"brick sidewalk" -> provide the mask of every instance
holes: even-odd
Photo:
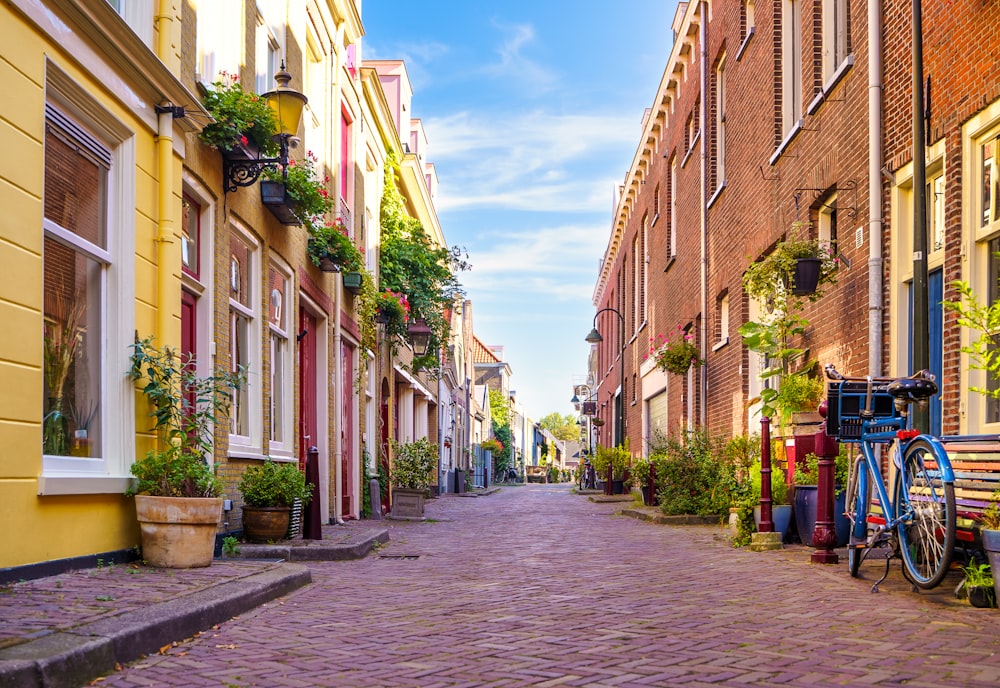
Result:
[[[428,523],[393,523],[388,547],[361,561],[309,564],[314,583],[167,652],[139,661],[102,681],[105,686],[471,686],[863,686],[880,685],[993,687],[1000,683],[1000,611],[974,609],[951,598],[952,580],[934,594],[910,593],[896,562],[879,595],[868,592],[882,567],[867,562],[858,581],[849,577],[845,566],[811,565],[806,547],[759,554],[731,548],[720,526],[661,526],[613,514],[621,505],[592,503],[559,485],[516,488],[478,499],[441,498],[428,503]]]

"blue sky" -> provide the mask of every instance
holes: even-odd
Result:
[[[638,146],[643,113],[652,103],[670,51],[676,2],[576,0],[441,1],[363,0],[362,17],[365,28],[364,59],[403,59],[414,86],[413,116],[422,119],[428,138],[428,161],[435,163],[440,183],[435,205],[448,243],[466,246],[474,268],[459,277],[473,302],[474,331],[484,343],[501,345],[513,372],[512,388],[530,416],[537,419],[551,412],[572,413],[572,385],[585,375],[589,346],[583,339],[593,324],[593,288],[612,222],[614,189],[624,178]]]

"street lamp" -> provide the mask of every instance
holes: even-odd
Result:
[[[423,319],[418,319],[409,324],[408,328],[408,332],[415,356],[420,357],[426,355],[429,347],[432,332],[431,329]]]
[[[225,192],[235,192],[237,188],[249,186],[256,182],[265,168],[278,169],[287,175],[289,140],[297,134],[303,108],[308,103],[307,96],[287,86],[292,77],[282,61],[280,70],[274,77],[278,85],[275,89],[266,93],[261,96],[273,111],[278,124],[278,132],[273,138],[278,138],[279,148],[279,156],[275,158],[261,158],[246,160],[224,160],[223,175],[223,186]]]
[[[596,311],[591,332],[585,337],[585,341],[592,344],[600,344],[604,340],[596,326],[598,317],[605,311],[611,312],[617,315],[620,321],[620,343],[621,359],[619,363],[620,369],[620,382],[619,393],[623,397],[619,399],[618,407],[617,438],[619,445],[623,442],[625,437],[624,388],[625,335],[625,318],[616,308],[607,307]],[[605,487],[605,495],[612,495],[613,462],[609,462]]]

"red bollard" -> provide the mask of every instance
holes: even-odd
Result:
[[[811,556],[811,562],[835,565],[840,559],[834,551],[837,541],[834,518],[835,488],[834,484],[835,470],[835,459],[839,452],[839,445],[836,439],[826,435],[826,421],[824,420],[816,434],[814,450],[818,458],[817,518],[813,536],[813,543],[816,549]],[[820,407],[819,412],[825,419],[827,410],[825,400]]]
[[[322,540],[322,518],[319,494],[319,456],[317,447],[311,446],[307,451],[305,474],[307,482],[313,485],[312,498],[308,506],[304,509],[303,520],[303,539]]]
[[[761,497],[760,501],[761,511],[760,523],[758,527],[758,533],[774,533],[774,526],[772,518],[771,469],[771,448],[769,427],[771,418],[761,417]]]

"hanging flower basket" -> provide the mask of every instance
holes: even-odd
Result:
[[[694,336],[683,331],[679,326],[678,331],[673,339],[666,340],[665,346],[656,353],[655,357],[657,366],[662,370],[679,375],[684,375],[692,365],[698,366],[703,363],[699,356],[699,351],[693,340]]]
[[[792,276],[791,290],[794,295],[799,296],[807,296],[815,293],[818,287],[823,264],[823,259],[817,258],[797,258]]]

